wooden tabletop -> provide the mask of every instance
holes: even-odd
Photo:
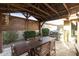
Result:
[[[23,41],[13,45],[17,46],[20,45],[21,46],[22,45],[26,47],[26,49],[29,49],[27,50],[38,47],[46,43],[55,39],[56,38],[53,38],[48,36],[46,37],[41,37],[38,39],[33,40],[29,41]],[[40,40],[39,41],[39,39],[40,39]]]
[[[55,38],[50,37],[46,36],[48,37],[41,37],[39,41],[39,39],[33,40],[26,44],[29,45],[30,48],[34,48],[38,47],[42,45],[55,39]]]

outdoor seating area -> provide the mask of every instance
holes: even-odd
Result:
[[[0,3],[0,55],[3,56],[8,56],[6,55],[15,56],[68,56],[69,55],[74,56],[72,55],[76,56],[79,56],[79,3],[48,3],[17,3],[16,4],[14,3],[9,4],[5,3]],[[56,21],[56,24],[52,22]],[[62,24],[59,24],[60,23]]]
[[[50,37],[42,37],[44,38],[39,38],[42,40],[37,39],[36,41],[36,39],[28,42],[27,41],[19,42],[20,43],[16,42],[18,43],[12,45],[11,48],[12,46],[12,55],[16,56],[21,55],[27,52],[29,56],[40,55],[38,56],[46,55],[50,55],[51,50],[56,51],[54,50],[53,50],[53,46],[55,50],[55,44],[51,42],[54,41],[55,43],[54,39],[55,41],[54,37],[53,39]],[[50,49],[50,47],[52,43],[52,47]],[[26,53],[26,55],[27,55],[27,54]],[[53,55],[53,54],[52,53],[52,55]]]

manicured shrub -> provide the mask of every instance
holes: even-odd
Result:
[[[44,36],[48,36],[49,34],[49,29],[47,28],[43,28],[42,31],[42,35]]]
[[[4,44],[8,44],[12,42],[15,42],[17,40],[18,36],[19,35],[15,32],[4,32],[3,35],[3,42]]]
[[[34,31],[25,31],[23,35],[26,41],[28,38],[34,38],[36,36],[36,32]]]

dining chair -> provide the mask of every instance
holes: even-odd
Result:
[[[55,40],[53,40],[55,39],[51,40],[50,50],[50,54],[51,56],[55,56],[56,54],[56,49],[55,44]]]
[[[19,44],[12,44],[11,46],[12,56],[16,56],[25,55],[30,55],[30,54],[29,50],[28,50],[25,42],[23,42]]]
[[[35,55],[41,56],[45,56],[50,55],[50,42],[48,42],[42,45],[37,48],[36,47],[34,53],[35,51]]]

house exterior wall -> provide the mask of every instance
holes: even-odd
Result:
[[[9,23],[7,24],[6,25],[5,20],[2,20],[3,23],[0,24],[0,29],[3,31],[14,31],[21,30],[25,30],[25,27],[27,31],[27,27],[29,31],[30,30],[38,30],[38,22],[36,21],[30,21],[32,20],[26,21],[26,24],[25,21],[26,19],[12,16],[9,18]],[[5,16],[2,17],[5,18]],[[28,27],[27,26],[28,23]]]

